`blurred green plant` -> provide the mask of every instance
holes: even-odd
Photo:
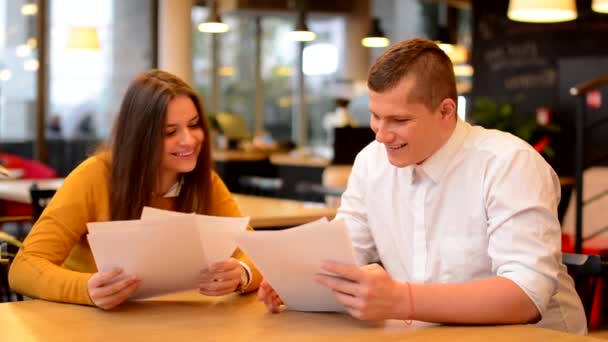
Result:
[[[540,125],[536,119],[536,115],[515,114],[513,104],[505,101],[497,101],[488,97],[476,97],[471,115],[471,121],[475,124],[482,126],[486,128],[495,129],[510,133],[529,143],[540,153],[549,158],[555,157],[555,152],[550,145],[551,140],[550,135],[560,131],[560,127],[554,124]]]

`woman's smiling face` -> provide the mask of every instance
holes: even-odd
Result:
[[[167,180],[171,179],[176,182],[180,173],[186,173],[192,171],[196,166],[198,158],[204,139],[204,135],[200,116],[192,100],[186,96],[178,96],[169,103],[167,110],[164,131],[163,154],[161,162],[161,180]]]

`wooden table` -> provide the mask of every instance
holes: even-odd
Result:
[[[30,188],[33,183],[37,183],[40,189],[57,189],[60,187],[64,180],[63,178],[57,178],[53,179],[34,180],[32,179],[6,180],[0,181],[0,199],[10,201],[27,204],[31,203],[30,192]]]
[[[270,160],[272,164],[279,165],[285,165],[307,167],[325,167],[331,164],[331,160],[324,158],[315,156],[311,156],[293,155],[286,153],[279,153],[270,155]]]
[[[335,216],[337,209],[313,203],[265,197],[261,197],[235,194],[233,196],[241,209],[244,215],[251,217],[250,225],[255,228],[287,227],[302,224],[324,217],[331,219]]]
[[[235,294],[222,297],[206,297],[194,292],[187,292],[151,300],[127,303],[112,311],[105,311],[92,307],[48,302],[40,300],[0,304],[0,335],[3,341],[104,341],[265,341],[387,341],[490,341],[494,342],[509,341],[602,341],[596,339],[528,326],[497,326],[475,327],[440,326],[416,321],[410,327],[401,321],[390,321],[378,323],[369,323],[356,320],[344,314],[326,313],[285,312],[275,315],[268,313],[262,303],[257,301],[254,295],[240,296]]]
[[[324,170],[331,162],[330,160],[318,157],[312,156],[293,154],[284,154],[272,154],[270,157],[270,164],[277,166],[278,176],[282,181],[282,186],[278,192],[278,197],[293,199],[303,199],[317,201],[323,201],[323,196],[312,193],[307,193],[308,186],[314,184],[318,185],[322,184],[322,175]]]
[[[215,170],[222,179],[230,191],[234,193],[247,193],[247,187],[241,183],[244,178],[255,176],[270,178],[276,177],[276,167],[270,164],[267,152],[257,151],[223,150],[214,150],[212,154]]]
[[[234,197],[244,215],[251,217],[251,225],[255,228],[263,228],[292,226],[302,224],[323,217],[333,218],[336,213],[336,208],[332,208],[318,204],[273,198],[242,195],[235,194]],[[58,188],[63,182],[62,178],[38,181],[30,180],[22,180],[0,181],[0,199],[27,204],[31,203],[31,199],[29,193],[29,189],[33,182],[37,182],[41,189],[45,189],[49,188],[54,189]]]
[[[257,161],[264,160],[268,158],[268,153],[260,151],[251,151],[229,150],[212,150],[212,157],[214,161]]]

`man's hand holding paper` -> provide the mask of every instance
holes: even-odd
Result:
[[[355,318],[363,320],[381,320],[398,317],[410,317],[410,310],[411,306],[409,302],[397,303],[410,297],[402,295],[408,292],[407,284],[396,281],[378,264],[371,264],[360,267],[329,261],[325,261],[321,267],[326,272],[337,275],[337,277],[320,274],[315,279],[318,283],[331,289],[339,303],[344,305],[348,313]],[[396,308],[400,312],[393,312]]]
[[[264,301],[271,311],[278,311],[278,306],[284,302],[289,310],[310,311],[345,311],[344,306],[336,300],[331,290],[315,281],[315,276],[321,273],[328,273],[320,268],[323,261],[328,260],[354,265],[355,261],[350,241],[343,221],[337,220],[330,222],[319,220],[304,225],[285,230],[277,231],[245,232],[238,239],[240,247],[250,256],[266,279],[260,290],[259,297]]]

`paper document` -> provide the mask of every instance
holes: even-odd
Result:
[[[289,310],[306,311],[335,311],[342,312],[346,310],[334,297],[331,290],[315,282],[313,278],[316,274],[325,273],[320,269],[321,261],[328,260],[349,264],[356,264],[350,239],[347,234],[345,223],[341,220],[336,220],[329,222],[324,218],[301,226],[279,231],[269,231],[245,232],[238,237],[239,246],[252,260],[263,275],[277,292]]]
[[[197,288],[200,271],[214,262],[229,258],[236,248],[236,236],[245,230],[249,221],[249,217],[218,217],[179,213],[149,208],[145,208],[140,220],[97,222],[87,224],[89,230],[88,239],[98,270],[106,272],[118,267],[123,269],[125,275],[134,275],[143,280],[141,287],[130,299],[144,298]]]
[[[144,206],[141,218],[143,220],[171,217],[193,216],[199,231],[203,250],[208,264],[224,260],[231,256],[237,246],[236,237],[246,230],[249,221],[249,217],[224,217],[189,214],[163,210]]]

